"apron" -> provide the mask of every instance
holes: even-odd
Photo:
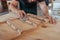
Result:
[[[20,9],[25,11],[27,13],[31,13],[37,15],[37,2],[29,3],[27,3],[23,0],[17,0],[19,1]]]
[[[45,0],[47,7],[49,4],[49,0]]]

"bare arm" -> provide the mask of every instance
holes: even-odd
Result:
[[[18,1],[14,0],[13,0],[9,7],[10,10],[16,14],[18,14],[20,17],[21,18],[24,16],[26,16],[26,14],[23,10],[19,10],[17,7],[18,5]]]
[[[39,3],[39,6],[46,17],[47,16],[49,15],[48,8],[45,3],[45,1]]]
[[[12,12],[17,13],[18,7],[17,9],[18,3],[18,1],[14,0],[12,0],[11,4],[10,4],[9,8]]]
[[[46,18],[49,20],[49,23],[54,24],[56,24],[56,20],[54,19],[49,15],[48,8],[45,3],[44,1],[42,2],[40,2],[39,5]]]

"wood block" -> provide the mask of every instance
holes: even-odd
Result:
[[[32,17],[27,15],[27,18],[19,19],[9,19],[7,22],[8,26],[9,25],[15,30],[19,29],[21,33],[23,31],[24,31],[35,28],[39,26],[43,26],[41,27],[45,26],[44,22],[40,20],[39,19],[39,18],[35,18],[38,17],[34,15],[35,17],[34,19],[33,15]]]
[[[34,23],[39,24],[43,21],[37,19],[30,16],[28,16],[29,21],[32,21]]]
[[[46,27],[46,25],[48,22],[48,20],[42,17],[39,17],[35,15],[31,14],[27,14],[29,20],[37,24],[38,25],[40,25],[42,27]]]
[[[19,29],[21,31],[19,32],[25,31],[31,29],[33,29],[37,27],[37,25],[27,20],[26,22],[25,20],[25,22],[18,19],[11,19],[13,20],[8,20],[7,23],[9,25],[15,30]],[[12,25],[13,25],[13,26],[12,27]]]
[[[30,36],[28,34],[31,34],[29,33],[33,32],[39,28],[42,28],[40,27],[45,26],[45,23],[43,22],[40,21],[42,20],[39,20],[33,17],[29,16],[28,15],[28,20],[23,21],[23,18],[22,20],[20,19],[11,19],[6,22],[15,30],[18,29],[21,31],[19,32],[23,32],[19,37],[18,36],[16,40],[34,40],[38,40],[38,38],[36,39],[32,38],[32,39],[28,37]],[[28,38],[30,39],[26,39],[26,36],[27,34],[28,36],[27,37]],[[33,23],[35,25],[30,25]],[[12,27],[12,25],[13,25],[13,26]],[[20,38],[21,38],[22,39],[20,39]]]
[[[7,23],[0,23],[0,39],[3,40],[9,40],[16,37],[20,35],[17,31],[12,29]]]
[[[0,34],[1,34],[1,36],[0,39],[3,39],[3,40],[9,40],[9,39],[12,39],[18,36],[21,34],[21,32],[24,32],[25,33],[25,31],[27,31],[27,33],[29,33],[32,32],[32,30],[35,30],[35,28],[39,27],[40,28],[41,26],[45,25],[44,21],[41,21],[39,18],[37,18],[37,16],[34,15],[34,16],[28,16],[29,20],[23,20],[23,19],[15,19],[19,17],[13,17],[12,15],[11,16],[9,16],[10,14],[7,14],[7,16],[5,15],[1,17],[1,20],[0,21],[1,23],[0,23],[1,27],[0,27],[0,30],[3,30],[3,32],[4,34],[2,34],[2,31],[1,32]],[[4,23],[4,21],[7,21],[7,23]],[[9,17],[7,17],[8,15]],[[7,20],[8,18],[9,20]],[[14,36],[12,36],[13,34]],[[3,17],[3,19],[2,18]],[[34,17],[35,16],[35,17]],[[10,19],[11,18],[11,19]],[[25,35],[25,34],[24,34]],[[32,39],[31,40],[32,40]]]
[[[34,18],[43,22],[48,23],[48,20],[46,18],[37,16],[29,13],[27,15]]]

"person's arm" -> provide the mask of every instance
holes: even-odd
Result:
[[[48,18],[48,19],[51,24],[55,24],[57,22],[49,15],[48,8],[46,5],[45,1],[41,1],[43,2],[39,2],[39,6],[44,14],[45,17]]]
[[[9,6],[9,8],[12,12],[17,13],[18,9],[17,7],[18,5],[18,1],[14,0],[12,0],[12,1]]]
[[[21,17],[24,17],[22,16],[26,15],[24,11],[23,10],[19,10],[17,7],[18,5],[18,1],[14,0],[12,0],[11,5],[10,3],[9,9],[13,12],[17,14]]]
[[[47,16],[49,15],[48,8],[45,3],[45,1],[41,2],[39,2],[39,6],[46,17]]]

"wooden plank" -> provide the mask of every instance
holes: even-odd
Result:
[[[14,30],[19,29],[22,32],[22,31],[25,31],[30,29],[33,29],[36,28],[38,25],[34,23],[31,22],[31,21],[29,21],[28,20],[24,22],[24,21],[22,21],[18,19],[12,19],[12,20],[9,20],[7,22],[8,25],[10,25]],[[12,25],[14,25],[12,26]],[[14,26],[14,27],[13,27]]]
[[[30,16],[28,16],[29,21],[32,21],[34,23],[39,24],[43,21],[37,19]]]
[[[27,19],[25,22],[21,20],[15,18],[20,18],[18,17],[13,14],[5,14],[7,15],[0,16],[0,32],[1,30],[0,34],[0,36],[1,34],[0,39],[6,40],[14,38],[19,35],[22,31],[26,31],[27,30],[36,28],[36,27],[40,25],[38,24],[42,25],[40,23],[41,23],[40,20],[38,20],[34,18],[30,17],[28,21]],[[10,20],[11,17],[12,20]],[[4,22],[8,21],[7,22],[7,23]],[[4,34],[1,33],[3,32]],[[39,22],[39,24],[37,23]],[[2,30],[3,30],[4,31],[2,31]],[[17,33],[19,34],[16,34]],[[13,35],[15,36],[12,36]]]
[[[11,28],[14,28],[12,29],[17,30],[18,28],[19,32],[21,32],[27,31],[32,32],[29,30],[35,30],[35,28],[40,27],[45,27],[45,25],[43,21],[39,20],[39,18],[37,19],[33,17],[29,16],[27,20],[23,19],[9,19],[7,22],[7,24],[11,26]]]
[[[40,25],[40,26],[44,26],[45,27],[45,24],[44,23],[45,21],[39,20],[39,18],[36,18],[37,16],[34,15],[34,16],[31,16],[27,14],[27,17],[25,17],[21,19],[10,19],[7,21],[7,24],[9,24],[13,29],[17,30],[16,29],[19,29],[20,31],[25,31],[26,30],[32,29],[38,27]],[[14,27],[12,27],[12,24]],[[35,16],[35,18],[34,17]],[[31,14],[32,15],[32,14]],[[43,25],[42,24],[43,24]]]
[[[46,18],[35,15],[28,13],[27,15],[34,18],[42,21],[47,23],[48,21]]]

